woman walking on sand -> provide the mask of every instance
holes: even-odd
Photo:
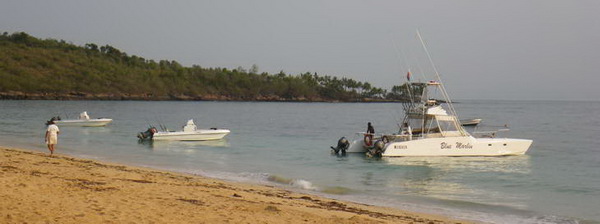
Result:
[[[45,136],[45,141],[47,145],[51,155],[53,154],[54,150],[55,150],[54,145],[57,144],[58,140],[59,129],[57,125],[54,124],[54,121],[49,121],[48,123],[48,127]]]

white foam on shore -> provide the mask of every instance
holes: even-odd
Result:
[[[290,183],[291,186],[306,190],[317,190],[317,186],[316,188],[311,182],[305,180],[299,179],[295,180],[293,180],[292,183]]]
[[[273,175],[266,173],[237,173],[217,171],[204,171],[194,170],[182,171],[177,171],[218,179],[229,181],[267,185],[273,185],[302,193],[306,193],[324,197],[334,199],[378,206],[395,208],[408,211],[440,215],[458,219],[467,220],[485,223],[503,223],[526,224],[576,224],[581,223],[577,220],[564,217],[540,215],[521,210],[516,211],[508,208],[505,212],[500,211],[496,212],[492,211],[478,211],[471,209],[452,208],[431,202],[421,201],[421,199],[406,199],[399,203],[398,198],[380,197],[363,194],[359,193],[355,194],[332,194],[324,192],[325,187],[318,186],[308,180],[300,179],[294,179]]]

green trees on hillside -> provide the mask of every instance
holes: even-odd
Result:
[[[133,55],[129,55],[109,45],[99,46],[93,43],[77,46],[63,40],[39,39],[22,32],[10,34],[4,32],[0,37],[0,92],[17,92],[37,94],[51,94],[110,95],[125,97],[136,95],[159,99],[214,99],[237,100],[262,100],[349,101],[362,101],[366,99],[385,99],[390,96],[385,89],[373,87],[367,82],[359,82],[352,79],[318,75],[314,73],[305,73],[297,75],[291,75],[281,72],[275,74],[259,73],[258,66],[254,65],[249,69],[206,68],[196,65],[185,67],[175,61],[162,60],[156,61]]]
[[[399,86],[393,86],[390,92],[388,93],[387,98],[396,100],[401,101],[411,101],[411,97],[413,102],[418,101],[420,101],[427,84],[423,83],[409,83],[411,84],[405,83]]]

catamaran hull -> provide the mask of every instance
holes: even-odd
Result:
[[[219,140],[223,138],[231,132],[225,129],[220,130],[201,130],[194,132],[185,132],[181,131],[177,132],[159,132],[154,134],[152,138],[154,140],[160,140],[183,141],[200,141]]]
[[[101,118],[99,119],[95,119],[75,120],[58,120],[54,121],[56,125],[61,126],[74,126],[93,127],[98,127],[105,126],[113,121],[111,120],[113,119],[105,118]]]
[[[476,138],[468,136],[460,137],[432,138],[398,142],[392,142],[386,145],[382,156],[387,157],[429,156],[497,156],[522,155],[526,153],[532,143],[532,140],[523,139],[495,138]]]

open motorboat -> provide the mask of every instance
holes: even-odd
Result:
[[[73,126],[94,127],[98,127],[105,126],[113,121],[109,118],[96,118],[94,119],[90,118],[86,111],[85,111],[80,114],[79,119],[64,119],[64,120],[59,117],[54,117],[49,121],[53,121],[56,125],[61,126]]]
[[[482,119],[478,118],[474,119],[461,119],[460,122],[462,126],[477,126],[480,122],[481,124]]]
[[[370,156],[396,157],[417,156],[494,156],[521,155],[526,153],[533,141],[527,139],[497,138],[495,134],[479,138],[472,136],[461,124],[454,108],[434,65],[434,69],[437,79],[426,83],[410,83],[410,70],[407,76],[408,82],[403,85],[410,98],[407,102],[403,102],[404,118],[398,133],[390,134],[357,133],[359,137],[348,144],[348,140],[344,138],[338,139],[338,146],[332,149],[336,152],[365,152]],[[444,99],[442,102],[428,97],[428,92],[440,93]],[[424,48],[429,56],[423,41],[421,40]],[[427,90],[435,87],[433,91]]]
[[[187,141],[197,141],[218,140],[222,139],[231,132],[227,129],[219,129],[215,128],[207,129],[197,129],[197,127],[194,123],[193,119],[190,119],[184,127],[182,131],[171,131],[167,130],[163,131],[158,131],[155,127],[151,127],[147,131],[138,133],[138,138],[142,140],[164,140]]]

